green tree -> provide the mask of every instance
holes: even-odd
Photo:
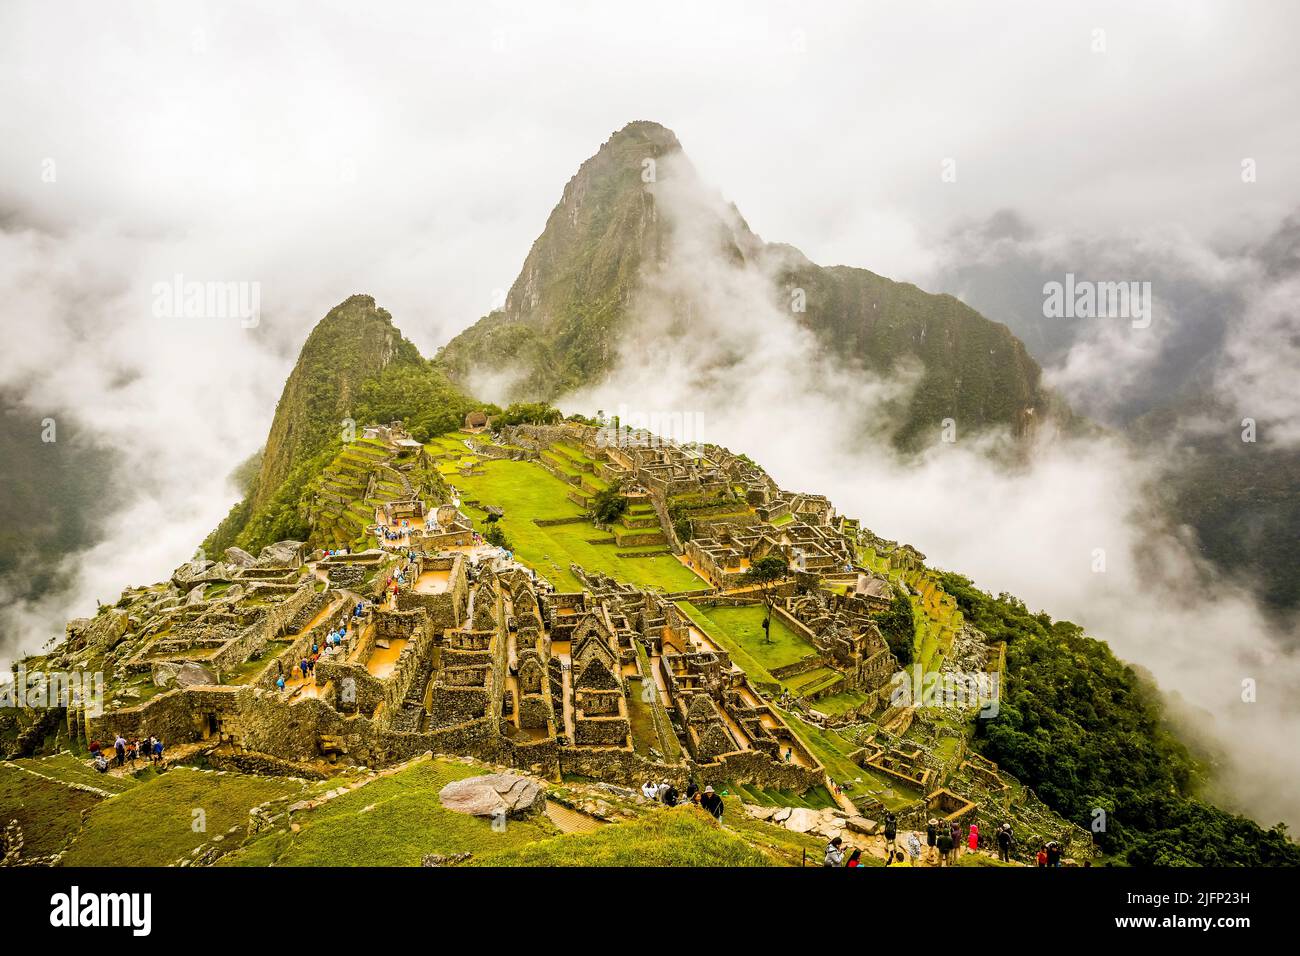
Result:
[[[621,492],[621,482],[599,491],[592,496],[590,511],[593,518],[598,524],[607,525],[614,523],[626,510],[628,506],[628,500]]]
[[[785,557],[777,553],[771,553],[752,562],[749,569],[741,576],[742,582],[747,585],[757,586],[761,591],[766,609],[766,614],[763,626],[764,632],[763,643],[771,643],[770,631],[772,614],[778,585],[789,577],[789,566]]]
[[[885,611],[877,613],[873,617],[889,647],[901,666],[905,667],[912,662],[914,654],[915,632],[914,609],[907,595],[896,589],[891,607]]]

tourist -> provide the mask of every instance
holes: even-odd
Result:
[[[279,691],[284,692],[286,685],[286,681],[284,675],[281,673],[278,677],[276,682],[276,686]]]
[[[666,805],[671,807],[676,805],[678,801],[678,793],[671,783],[666,783],[660,795],[662,800]]]
[[[847,861],[845,864],[846,867],[858,867],[862,865],[860,859],[862,851],[858,848],[854,848]]]
[[[163,763],[164,744],[160,738],[154,741],[153,746],[153,755],[154,761],[160,768]]]
[[[926,854],[927,860],[933,859],[937,848],[938,826],[939,821],[933,817],[928,820],[926,831],[926,839],[927,847]]]
[[[723,816],[724,806],[722,798],[716,793],[711,785],[707,785],[704,790],[701,800],[701,806],[717,820],[720,822]]]
[[[699,793],[699,789],[693,778],[688,781],[686,792],[686,797],[687,801],[694,802]]]
[[[307,660],[304,656],[299,663],[299,667],[301,671],[302,677],[304,680],[308,677],[309,665]]]
[[[785,753],[785,762],[789,764],[792,760],[792,748],[788,747]]]
[[[972,823],[970,826],[968,840],[968,847],[971,852],[977,851],[979,844],[979,833],[977,824]]]
[[[962,843],[962,838],[960,824],[955,820],[949,822],[948,828],[953,846],[952,854],[955,860],[960,854]]]
[[[939,854],[940,865],[953,865],[955,861],[953,854],[954,848],[951,829],[945,825],[938,828],[937,839],[937,847]]]
[[[126,757],[133,771],[136,766],[139,744],[138,740],[133,737],[128,742],[126,750]]]
[[[1048,863],[1048,856],[1045,844],[1040,844],[1040,848],[1036,855],[1036,863],[1038,867],[1045,868]]]
[[[1055,841],[1050,841],[1046,848],[1047,862],[1046,866],[1055,868],[1061,866],[1062,850],[1060,844]]]
[[[92,757],[93,758],[99,755],[101,751],[101,745],[97,739],[90,741],[89,748],[89,752]]]
[[[658,796],[658,787],[653,781],[647,780],[643,785],[641,789],[643,796],[650,800],[656,800]]]
[[[1009,856],[1013,838],[1009,823],[1003,823],[997,832],[996,836],[999,853],[999,858],[1001,862],[1010,862]]]
[[[825,849],[823,863],[823,867],[830,868],[837,868],[842,866],[844,859],[844,852],[842,848],[842,839],[839,835],[830,840]]]
[[[908,836],[906,842],[907,851],[910,858],[910,865],[915,866],[917,865],[921,857],[922,850],[920,838],[916,831],[911,831]]]
[[[126,741],[120,734],[117,734],[114,741],[115,761],[115,766],[122,767],[125,765]]]
[[[104,756],[102,752],[97,752],[94,759],[94,768],[103,775],[109,771],[109,762]]]
[[[884,823],[884,835],[887,849],[892,851],[896,845],[897,829],[897,822],[895,814],[891,811],[886,813]]]

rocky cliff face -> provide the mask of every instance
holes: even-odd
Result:
[[[510,397],[545,401],[602,377],[612,366],[630,300],[637,287],[641,265],[659,258],[665,237],[651,195],[644,188],[645,162],[680,152],[680,144],[671,132],[656,124],[640,122],[627,125],[577,170],[530,251],[504,305],[456,337],[438,355],[453,377],[466,382],[475,369],[494,373],[505,366],[519,372]]]

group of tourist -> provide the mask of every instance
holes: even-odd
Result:
[[[1050,841],[1041,844],[1036,856],[1036,863],[1038,867],[1060,867],[1063,854],[1063,849],[1057,841]]]
[[[359,601],[350,612],[345,612],[337,627],[325,635],[323,648],[320,642],[314,640],[308,653],[301,658],[296,666],[305,682],[310,675],[314,680],[314,670],[322,654],[332,655],[338,652],[346,643],[351,620],[360,617],[367,605],[365,601]],[[276,686],[282,693],[287,688],[287,677],[282,671],[277,677]],[[281,666],[277,660],[277,667]]]
[[[845,867],[849,868],[861,866],[861,848],[849,847],[847,858],[845,854],[846,849],[842,837],[836,835],[828,843],[824,853],[823,866],[830,868]]]
[[[111,766],[121,768],[129,765],[132,770],[136,769],[138,760],[142,759],[149,763],[162,765],[164,747],[161,739],[151,736],[144,740],[133,738],[128,739],[117,733],[112,746],[112,756],[111,761],[104,748],[98,740],[91,740],[89,750],[95,769],[101,773],[107,773]]]
[[[386,541],[392,542],[401,540],[408,537],[411,533],[410,524],[409,520],[403,520],[396,529],[382,524],[377,526],[377,535]]]
[[[971,823],[963,835],[962,826],[955,821],[944,823],[935,818],[929,818],[925,831],[925,848],[917,831],[909,832],[903,843],[903,850],[898,847],[898,825],[896,815],[890,811],[885,814],[883,825],[887,865],[909,862],[914,866],[920,864],[923,858],[928,865],[955,865],[964,844],[971,853],[979,849],[981,837],[978,825]],[[1009,863],[1014,837],[1009,823],[1002,823],[994,833],[1000,860]],[[832,855],[828,846],[828,858]]]
[[[711,785],[707,785],[701,790],[693,779],[688,784],[684,798],[671,783],[647,780],[640,789],[646,799],[662,803],[670,807],[681,806],[695,806],[707,812],[720,822],[724,811],[724,801]]]
[[[961,825],[954,820],[944,824],[935,818],[930,818],[927,823],[926,832],[926,860],[932,864],[937,858],[939,865],[955,865],[963,840]],[[965,836],[965,842],[971,852],[979,848],[979,832],[977,824],[971,824]]]

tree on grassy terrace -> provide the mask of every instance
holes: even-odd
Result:
[[[608,525],[617,521],[625,512],[628,506],[628,500],[622,493],[622,483],[618,482],[610,487],[597,492],[591,499],[591,513],[597,524]]]
[[[483,534],[484,540],[495,546],[512,552],[514,549],[505,532],[503,527],[499,524],[494,522],[489,524]]]
[[[877,613],[873,617],[888,645],[901,666],[906,666],[912,662],[914,654],[915,629],[914,612],[911,602],[906,595],[896,589],[891,607],[885,611]]]
[[[523,424],[554,424],[562,421],[562,413],[556,408],[544,402],[535,403],[513,403],[507,407],[497,423],[504,426]]]
[[[763,626],[764,635],[763,643],[772,643],[770,633],[773,608],[778,585],[789,577],[789,564],[783,555],[773,553],[757,559],[741,577],[743,584],[758,586],[762,594],[766,610]]]

